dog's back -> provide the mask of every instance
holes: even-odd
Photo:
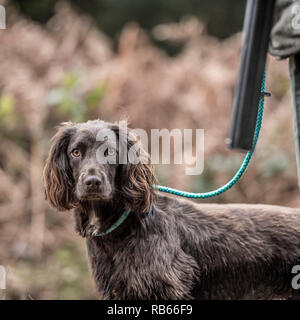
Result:
[[[278,206],[234,204],[225,205],[211,204],[195,204],[190,201],[175,199],[167,197],[162,197],[158,204],[163,210],[167,210],[163,203],[168,203],[176,220],[183,250],[197,261],[199,268],[198,284],[193,288],[193,298],[217,298],[221,299],[228,298],[256,298],[287,297],[298,292],[292,290],[291,280],[293,276],[292,271],[293,266],[300,262],[300,210]]]

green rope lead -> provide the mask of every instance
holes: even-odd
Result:
[[[246,170],[249,164],[255,149],[258,139],[261,127],[264,108],[265,79],[266,77],[264,72],[261,88],[262,94],[259,103],[257,119],[253,141],[252,150],[248,151],[240,168],[233,178],[229,182],[223,186],[215,190],[203,193],[194,193],[182,191],[175,189],[159,185],[153,185],[153,187],[159,191],[173,194],[182,197],[200,199],[204,199],[220,195],[234,186],[240,179]]]

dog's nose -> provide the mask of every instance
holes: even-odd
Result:
[[[99,187],[101,184],[101,178],[97,176],[89,176],[85,178],[84,181],[85,186],[90,189],[95,189],[99,188]]]

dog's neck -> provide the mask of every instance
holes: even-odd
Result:
[[[111,201],[101,201],[97,200],[87,201],[80,201],[78,205],[75,210],[76,228],[79,233],[84,236],[88,236],[87,230],[92,226],[97,226],[99,233],[104,232],[109,228],[121,217],[125,210],[128,210],[125,205],[119,199],[119,201],[115,199]],[[104,238],[109,238],[123,234],[129,232],[131,228],[136,227],[140,220],[134,212],[131,212],[126,220],[115,230]]]
[[[100,219],[101,223],[110,222],[110,220],[116,220],[122,213],[125,209],[125,207],[123,203],[114,199],[115,200],[108,201],[94,200],[81,202],[81,206],[86,213],[92,218]]]

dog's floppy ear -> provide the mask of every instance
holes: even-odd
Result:
[[[67,156],[67,149],[71,136],[76,129],[72,123],[68,122],[61,125],[58,131],[52,139],[52,143],[44,170],[44,177],[46,200],[48,200],[50,204],[59,210],[68,210],[72,208],[74,203],[74,180]]]
[[[145,213],[150,210],[155,198],[155,192],[153,186],[157,181],[154,173],[154,169],[151,164],[150,159],[148,154],[142,147],[140,143],[130,131],[126,136],[127,142],[127,164],[122,164],[121,183],[121,194],[128,208],[137,213]],[[129,156],[129,150],[132,150],[133,145],[138,145],[140,159],[144,160],[135,164],[131,160]],[[119,136],[119,139],[122,139],[122,132]]]

